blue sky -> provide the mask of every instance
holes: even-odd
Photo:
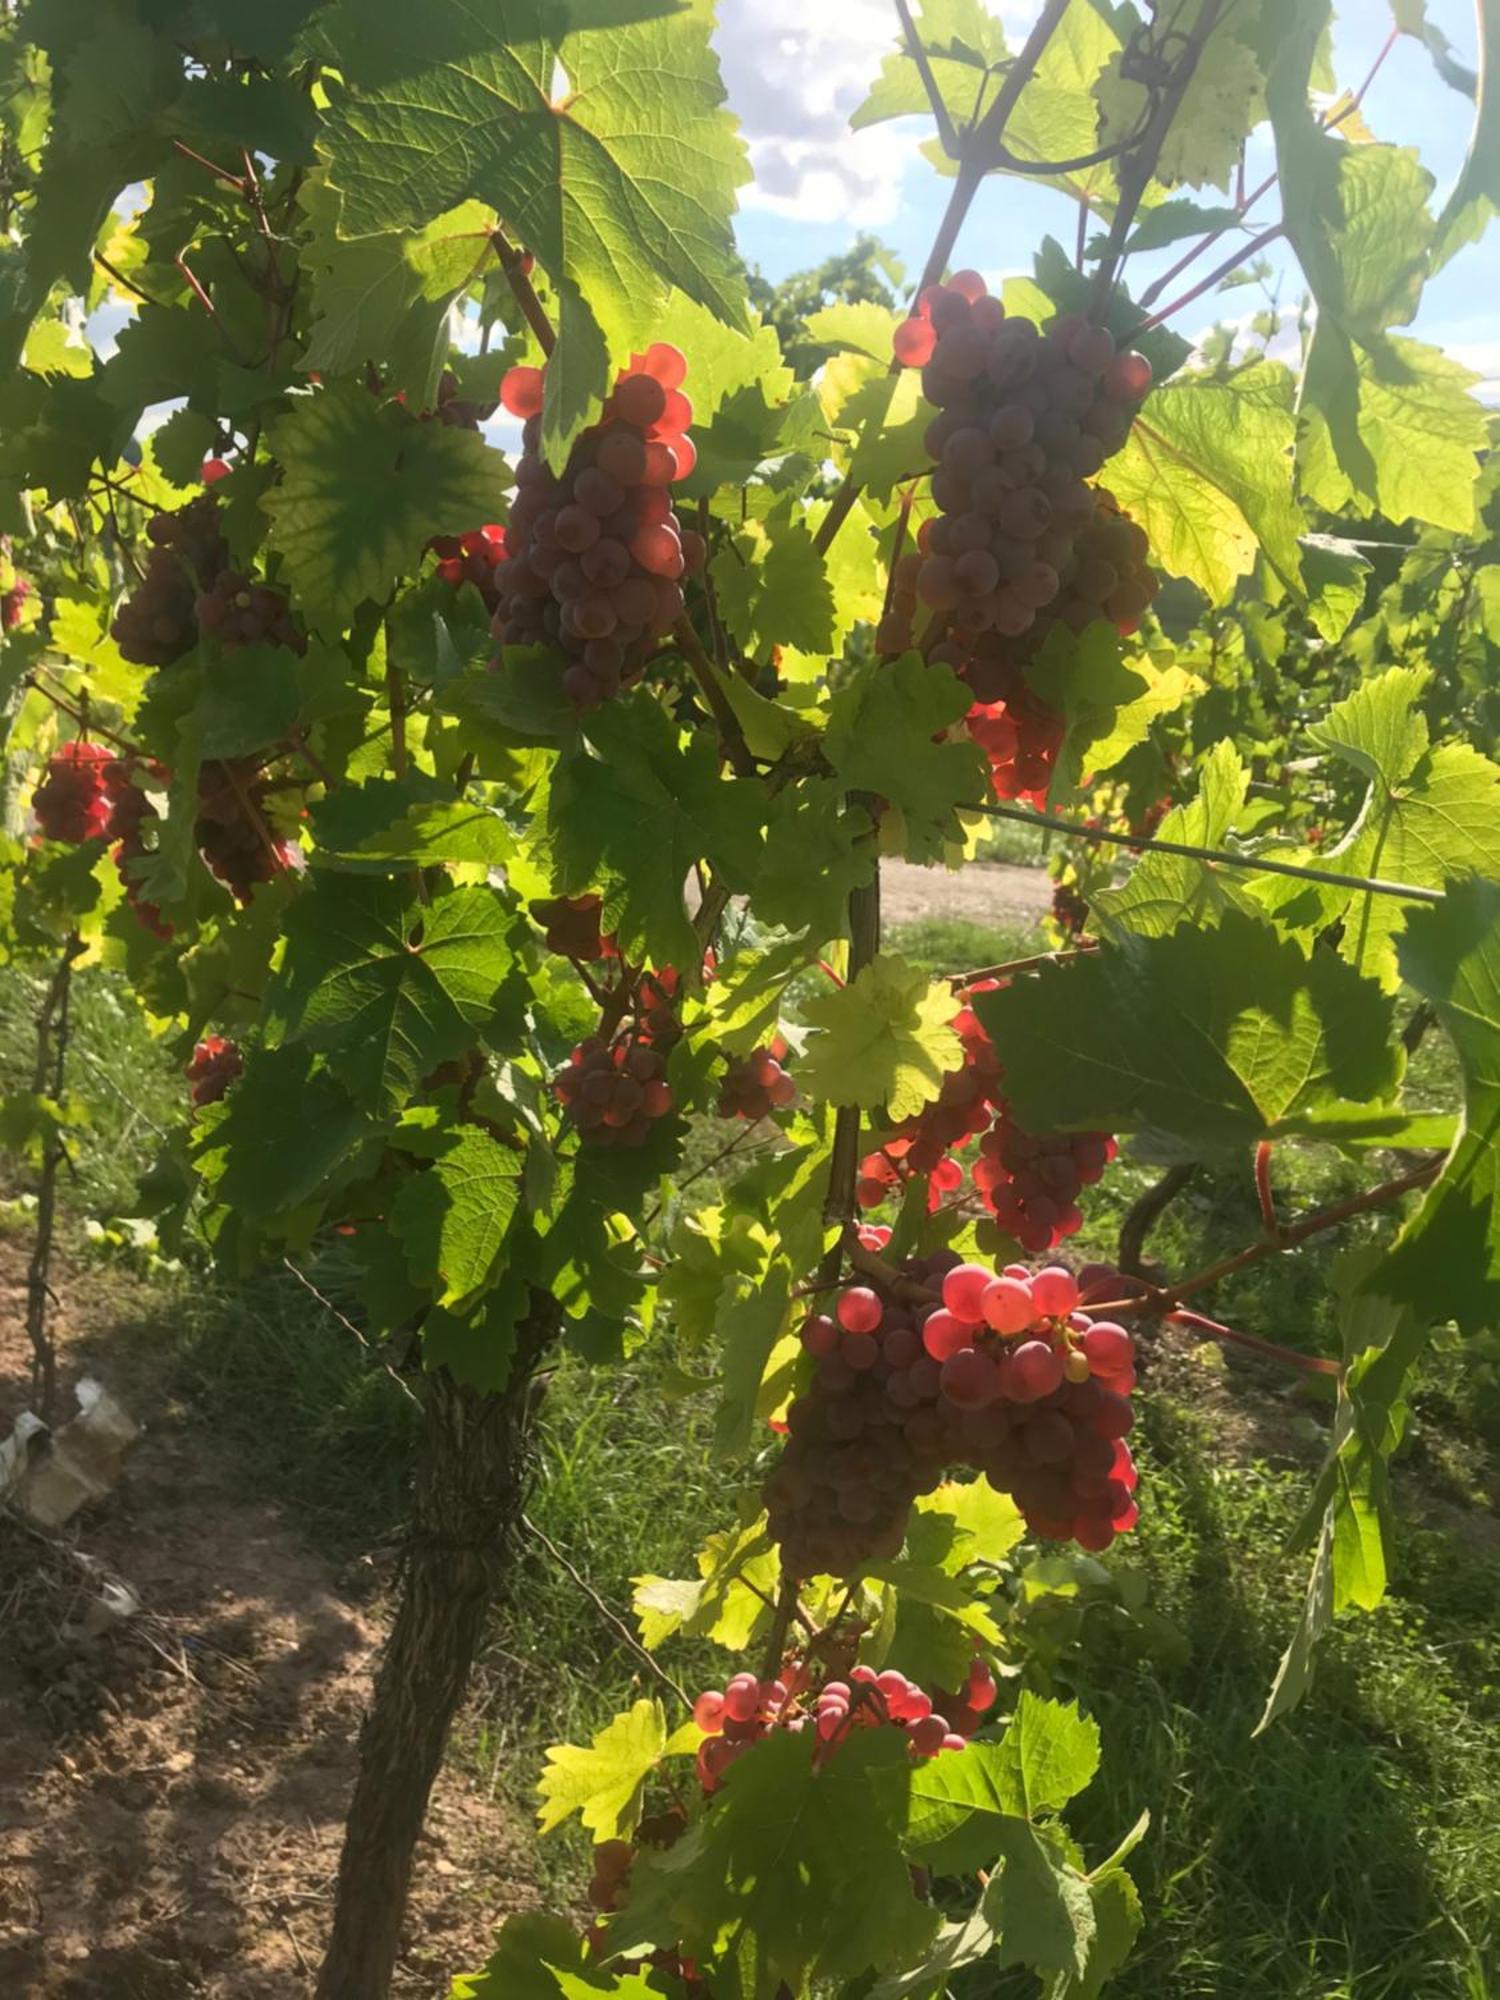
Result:
[[[815,263],[869,228],[898,252],[913,275],[924,259],[949,189],[916,149],[932,128],[923,120],[902,120],[850,135],[846,123],[898,33],[893,0],[720,0],[718,42],[731,104],[740,115],[756,171],[756,184],[743,190],[737,230],[743,254],[773,279]],[[1463,159],[1473,106],[1441,81],[1423,47],[1402,37],[1363,101],[1363,113],[1378,138],[1417,147],[1443,198]],[[1486,397],[1500,400],[1500,257],[1494,236],[1456,259],[1426,290],[1414,332],[1449,349],[1485,378]],[[994,178],[980,191],[954,259],[991,277],[1026,267],[1036,244],[1049,232],[1072,245],[1077,208],[1063,196],[1014,179]],[[1335,28],[1335,59],[1340,84],[1354,87],[1364,79],[1392,25],[1387,0],[1342,0]],[[1428,0],[1428,18],[1444,30],[1461,61],[1474,62],[1475,28],[1470,0]],[[1264,303],[1258,291],[1246,288],[1187,308],[1176,324],[1190,337],[1221,318],[1244,315]],[[1015,47],[1037,9],[1025,0],[987,0]],[[1132,267],[1133,290],[1180,253],[1179,246]],[[1257,136],[1249,155],[1252,185],[1272,164],[1269,143]],[[1252,213],[1267,227],[1280,216],[1274,189]],[[1293,303],[1300,287],[1290,258],[1284,258],[1283,301]]]

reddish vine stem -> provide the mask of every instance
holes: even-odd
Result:
[[[1238,248],[1197,283],[1132,329],[1129,338],[1133,341],[1158,326],[1212,289],[1246,261],[1277,240],[1285,233],[1285,221],[1279,222]]]
[[[970,987],[983,981],[1004,978],[1045,965],[1057,965],[1090,955],[1099,949],[1096,943],[1085,943],[1072,948],[1039,953],[989,966],[940,976],[948,983],[957,988]]]
[[[1300,1372],[1338,1378],[1342,1376],[1342,1364],[1330,1358],[1303,1354],[1298,1351],[1224,1325],[1196,1312],[1185,1310],[1165,1314],[1167,1320],[1205,1332],[1219,1341],[1241,1347],[1262,1357]]]
[[[1280,1245],[1282,1233],[1276,1209],[1270,1173],[1272,1147],[1270,1140],[1263,1140],[1256,1145],[1254,1156],[1254,1178],[1263,1223],[1267,1238],[1275,1245]]]
[[[512,245],[498,225],[490,233],[490,241],[519,307],[545,355],[550,357],[556,346],[556,334],[528,276],[522,268],[522,252]]]
[[[917,69],[927,95],[944,151],[951,157],[957,159],[960,153],[960,143],[945,101],[938,86],[928,58],[926,49],[918,33],[906,0],[894,0],[910,57]]]
[[[61,713],[65,714],[87,733],[113,744],[132,758],[138,758],[141,754],[136,746],[101,725],[35,674],[27,676],[27,685],[39,693]]]

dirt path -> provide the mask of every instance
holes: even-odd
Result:
[[[890,858],[881,864],[882,913],[887,923],[904,924],[938,916],[1019,928],[1038,924],[1051,907],[1052,883],[1045,870],[994,863],[969,863],[961,870],[919,866]]]
[[[67,1384],[91,1368],[146,1427],[116,1492],[65,1530],[66,1550],[50,1549],[0,1515],[0,1995],[19,2000],[291,2000],[310,1994],[321,1951],[362,1709],[382,1631],[379,1617],[341,1594],[334,1573],[269,1502],[247,1504],[221,1471],[212,1442],[169,1397],[143,1343],[111,1339],[102,1287],[62,1277],[64,1338],[73,1315],[91,1331],[65,1340]],[[423,1845],[395,1994],[414,2000],[447,1994],[452,1973],[484,1961],[490,1929],[507,1896],[516,1905],[517,1834],[503,1812],[448,1774],[442,1780]],[[15,1248],[0,1242],[0,1436],[26,1401],[27,1369]],[[96,1589],[76,1560],[80,1554],[112,1568],[138,1591],[145,1612],[97,1631]]]

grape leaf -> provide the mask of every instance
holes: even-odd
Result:
[[[1053,804],[1068,801],[1090,786],[1095,777],[1111,772],[1133,747],[1145,740],[1155,719],[1180,707],[1203,683],[1178,665],[1158,668],[1143,649],[1127,665],[1122,661],[1120,635],[1108,622],[1099,618],[1077,635],[1059,620],[1025,670],[1028,684],[1065,719],[1065,731],[1048,796]]]
[[[450,305],[493,256],[481,233],[493,224],[493,215],[479,203],[468,203],[418,229],[392,230],[346,242],[337,236],[338,195],[316,177],[303,186],[298,201],[311,222],[301,261],[312,282],[313,324],[299,368],[325,377],[375,364],[389,393],[403,392],[414,411],[431,408],[449,348]]]
[[[869,885],[879,865],[873,827],[865,809],[848,803],[837,780],[812,778],[786,786],[771,803],[764,850],[752,893],[752,907],[762,920],[790,931],[806,930],[811,941],[821,942],[842,934],[846,921],[847,899],[852,890]]]
[[[1098,1724],[1081,1716],[1076,1705],[1046,1700],[1024,1690],[1002,1742],[972,1742],[962,1755],[941,1756],[913,1771],[907,1840],[911,1853],[938,1872],[959,1874],[990,1865],[1003,1847],[1002,1820],[1026,1820],[1058,1811],[1091,1782],[1101,1760]]]
[[[1232,20],[1211,34],[1201,51],[1156,162],[1155,175],[1165,185],[1215,186],[1228,192],[1245,140],[1264,115],[1264,79],[1252,49],[1236,36]],[[1094,89],[1099,108],[1099,141],[1105,145],[1128,139],[1151,113],[1155,100],[1121,51],[1104,71]]]
[[[319,865],[384,873],[417,865],[468,863],[492,866],[507,860],[516,845],[501,816],[489,806],[451,798],[433,780],[370,778],[360,785],[345,785],[312,807],[311,820],[319,846]]]
[[[1492,217],[1500,210],[1500,81],[1495,60],[1500,49],[1500,17],[1495,0],[1484,0],[1476,10],[1483,57],[1475,84],[1476,112],[1465,162],[1438,217],[1432,269],[1439,269],[1464,245],[1479,240]],[[1443,38],[1431,23],[1426,33],[1431,48],[1433,37]]]
[[[911,1767],[904,1740],[895,1729],[857,1730],[822,1770],[814,1767],[811,1737],[778,1731],[749,1746],[728,1769],[711,1815],[697,1822],[669,1852],[638,1858],[629,1906],[611,1925],[611,1941],[626,1951],[641,1943],[679,1942],[684,1952],[704,1962],[720,1960],[743,1940],[752,1940],[760,1959],[754,1991],[768,2000],[783,1979],[794,1991],[863,1973],[869,1966],[902,1962],[924,1950],[937,1929],[938,1916],[915,1898],[901,1844]],[[859,1894],[829,1897],[830,1882],[858,1883]],[[796,1854],[797,1867],[785,1866],[786,1855]]]
[[[382,602],[400,577],[414,573],[433,534],[458,534],[505,517],[506,461],[476,433],[418,419],[398,406],[378,403],[364,387],[345,383],[303,399],[272,427],[271,450],[282,466],[282,480],[261,501],[271,523],[270,542],[281,556],[300,609],[314,626],[336,637],[362,602]]]
[[[605,885],[621,948],[636,959],[695,973],[701,953],[683,905],[683,887],[694,864],[706,859],[728,887],[738,893],[751,887],[759,853],[763,805],[760,786],[751,781],[720,776],[714,735],[696,731],[683,742],[676,726],[651,694],[640,692],[602,707],[585,720],[588,748],[561,757],[552,781],[548,812],[560,894],[574,894]]]
[[[695,1558],[700,1573],[697,1579],[668,1579],[652,1576],[635,1577],[633,1603],[645,1647],[651,1650],[676,1633],[705,1638],[731,1651],[743,1650],[768,1618],[766,1596],[774,1593],[779,1562],[762,1514],[745,1526],[710,1534]]]
[[[1337,1613],[1351,1606],[1373,1610],[1385,1593],[1392,1534],[1388,1462],[1406,1430],[1405,1383],[1430,1337],[1429,1319],[1370,1291],[1371,1283],[1382,1281],[1382,1252],[1369,1244],[1336,1260],[1329,1277],[1337,1298],[1344,1361],[1330,1450],[1291,1546],[1316,1545],[1303,1611],[1281,1662],[1256,1734],[1297,1704],[1309,1687],[1315,1650]]]
[[[1091,1783],[1100,1762],[1100,1734],[1097,1722],[1082,1715],[1076,1704],[1047,1700],[1025,1689],[1018,1697],[1013,1719],[998,1749],[992,1775],[997,1795],[1006,1811],[1032,1819],[1038,1814],[1059,1811]]]
[[[1412,912],[1398,950],[1402,977],[1432,1003],[1455,1046],[1463,1073],[1465,1108],[1463,1127],[1441,1173],[1372,1281],[1385,1296],[1416,1309],[1426,1322],[1452,1318],[1471,1333],[1494,1324],[1500,1309],[1500,886],[1475,879],[1450,888],[1442,905]]]
[[[665,1755],[668,1737],[661,1703],[643,1698],[597,1733],[588,1748],[567,1744],[550,1747],[537,1788],[539,1799],[538,1826],[546,1834],[576,1812],[598,1841],[630,1836],[638,1823],[645,1781]]]
[[[539,1911],[524,1911],[508,1916],[501,1925],[495,1950],[482,1970],[455,1979],[448,2000],[561,2000],[564,1968],[581,1980],[584,1991],[611,1994],[639,1992],[640,2000],[647,2000],[651,1991],[632,1975],[620,1982],[588,1965],[586,1947],[574,1926],[565,1920]]]
[[[390,1207],[390,1227],[405,1249],[408,1270],[414,1282],[435,1288],[440,1306],[450,1308],[475,1296],[496,1272],[510,1221],[519,1199],[520,1185],[517,1155],[476,1127],[464,1127],[442,1135],[442,1147],[425,1170],[409,1175]],[[436,1353],[428,1357],[430,1366],[445,1358]],[[440,1325],[438,1333],[452,1332]]]
[[[1126,255],[1162,248],[1185,237],[1246,228],[1237,210],[1204,206],[1187,198],[1179,198],[1163,202],[1147,211],[1133,229],[1125,245]]]
[[[1216,920],[1226,906],[1253,907],[1227,872],[1189,857],[1149,851],[1138,860],[1122,887],[1094,892],[1089,905],[1094,916],[1111,935],[1127,931],[1146,936],[1163,936],[1185,921],[1201,925]],[[1225,740],[1215,744],[1199,764],[1199,790],[1194,799],[1173,807],[1156,831],[1162,839],[1212,848],[1222,847],[1245,802],[1249,774],[1232,742]]]
[[[543,431],[551,455],[563,454],[607,387],[607,364],[656,337],[656,315],[672,285],[737,328],[745,324],[743,293],[730,227],[735,188],[746,176],[745,152],[728,112],[710,34],[714,14],[708,0],[568,33],[569,11],[555,0],[428,0],[417,15],[403,0],[339,0],[326,18],[349,87],[336,93],[323,123],[330,183],[343,194],[340,234],[359,238],[395,228],[419,228],[471,197],[483,200],[536,255],[552,280],[560,305],[559,347],[548,380]],[[566,82],[555,98],[554,73],[560,69]]]
[[[935,412],[922,396],[919,371],[907,369],[892,373],[888,368],[863,365],[853,389],[841,397],[836,393],[841,377],[834,368],[824,372],[827,389],[823,399],[829,427],[839,435],[832,455],[850,480],[877,500],[888,498],[896,486],[921,474],[931,462],[922,440]]]
[[[420,905],[407,883],[343,875],[318,877],[287,913],[287,953],[269,1004],[269,1018],[284,1040],[322,1050],[357,1102],[373,1111],[399,1103],[436,1067],[475,1044],[478,1029],[491,1017],[500,985],[512,963],[505,908],[493,891],[480,887],[452,890]]]
[[[976,0],[925,0],[913,10],[915,30],[941,98],[956,130],[963,130],[974,117],[990,76],[1008,53],[1001,24]],[[904,42],[883,58],[881,69],[866,98],[849,117],[850,128],[856,131],[882,121],[930,110],[930,100],[919,70]]]
[[[1226,371],[1184,373],[1154,389],[1123,450],[1109,462],[1109,489],[1150,535],[1153,563],[1198,584],[1214,602],[1225,602],[1262,551],[1284,584],[1301,594],[1302,568],[1298,537],[1304,525],[1293,495],[1294,383],[1291,372],[1278,362],[1253,360]]]
[[[1325,948],[1312,953],[1239,910],[1226,910],[1215,929],[1180,929],[1160,938],[1127,936],[1080,961],[1053,967],[971,1002],[1000,1050],[1013,1114],[1026,1129],[1135,1131],[1157,1126],[1206,1151],[1234,1150],[1276,1132],[1282,1120],[1335,1098],[1360,1103],[1389,1098],[1401,1074],[1390,999]]]
[[[905,827],[905,854],[913,861],[940,860],[945,843],[962,840],[958,808],[986,796],[984,757],[975,743],[935,740],[968,712],[970,693],[947,666],[928,666],[919,655],[909,654],[894,663],[876,663],[851,674],[834,696],[824,746],[827,759],[847,789],[878,794],[901,812]]]
[[[784,1262],[778,1262],[754,1285],[735,1284],[722,1299],[717,1319],[718,1338],[723,1357],[722,1392],[715,1425],[715,1450],[726,1458],[748,1450],[753,1442],[758,1399],[769,1359],[787,1320],[793,1274]]]
[[[1043,2000],[1098,2000],[1099,1994],[1128,1958],[1142,1926],[1141,1902],[1131,1877],[1118,1867],[1089,1875],[1089,1891],[1095,1921],[1082,1970],[1056,1972],[1043,1982]]]
[[[1088,1882],[1057,1849],[1054,1837],[1013,1818],[997,1822],[1004,1863],[986,1889],[979,1908],[998,1936],[997,1960],[1001,1966],[1024,1965],[1073,1977],[1084,1976],[1094,1935],[1094,1909]]]
[[[314,1070],[311,1052],[302,1048],[263,1048],[250,1055],[242,1079],[226,1100],[201,1114],[194,1157],[216,1200],[242,1216],[264,1219],[303,1204],[370,1129],[364,1114],[326,1070]]]
[[[811,1094],[833,1103],[874,1109],[884,1105],[895,1121],[911,1116],[938,1095],[946,1073],[961,1067],[961,1046],[950,1024],[959,1009],[951,989],[896,957],[880,955],[844,988],[810,998],[805,1004],[805,1017],[818,1032],[808,1042],[801,1073]]]
[[[1099,144],[1096,109],[1091,93],[1096,80],[1121,47],[1120,36],[1105,10],[1085,0],[1069,0],[1005,126],[1004,146],[1019,159],[1031,162],[1064,159],[1093,152]],[[1043,185],[1054,186],[1097,209],[1112,207],[1115,185],[1114,166],[1107,162],[1040,178]]]
[[[1359,686],[1309,732],[1314,744],[1356,766],[1371,782],[1355,827],[1328,855],[1329,864],[1346,873],[1381,876],[1420,887],[1438,887],[1469,876],[1500,879],[1500,768],[1465,743],[1429,748],[1427,722],[1417,706],[1431,679],[1429,670],[1395,668]],[[1358,970],[1373,975],[1393,991],[1399,983],[1396,940],[1410,908],[1393,897],[1355,891],[1342,899],[1324,898],[1331,918],[1342,902],[1345,920],[1340,950]]]
[[[723,621],[747,655],[769,654],[772,645],[783,644],[811,652],[825,652],[835,644],[836,609],[825,560],[790,498],[761,521],[751,523],[712,559],[711,569]]]

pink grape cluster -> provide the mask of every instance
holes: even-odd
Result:
[[[476,588],[492,615],[499,609],[501,593],[496,573],[506,559],[506,530],[500,524],[489,524],[456,536],[438,536],[431,538],[428,546],[438,558],[437,574],[454,589],[467,581]]]
[[[529,905],[530,915],[541,928],[549,950],[577,961],[590,962],[618,956],[613,935],[601,932],[602,897],[595,892],[580,896],[533,900]]]
[[[730,1060],[720,1088],[717,1109],[720,1117],[739,1117],[753,1122],[769,1116],[774,1110],[787,1108],[797,1100],[796,1083],[782,1065],[787,1052],[784,1044],[756,1050],[742,1060]]]
[[[146,536],[153,546],[143,578],[118,608],[110,630],[125,660],[155,668],[170,665],[192,650],[198,639],[197,605],[201,596],[212,591],[229,561],[229,550],[222,534],[217,501],[207,492],[175,512],[155,514],[147,523]]]
[[[583,709],[596,705],[639,676],[652,645],[670,630],[685,608],[680,579],[703,566],[706,552],[701,536],[680,526],[669,489],[693,470],[697,454],[687,433],[693,407],[681,387],[688,365],[679,348],[656,342],[621,373],[598,424],[583,432],[559,477],[550,470],[539,453],[545,371],[527,366],[511,369],[501,385],[501,401],[510,414],[523,418],[523,453],[517,469],[517,493],[504,534],[504,558],[491,572],[498,598],[493,628],[500,645],[554,645],[569,659],[561,680],[568,699]]]
[[[660,1049],[644,1036],[627,1032],[610,1041],[592,1036],[574,1048],[565,1067],[553,1078],[552,1089],[586,1144],[631,1149],[645,1144],[654,1123],[673,1110],[673,1093],[666,1079],[666,1060]]]
[[[1118,1151],[1114,1137],[1094,1131],[1036,1136],[1017,1125],[1002,1106],[994,1124],[980,1142],[979,1155],[972,1168],[972,1181],[1001,1225],[1025,1250],[1033,1254],[1049,1250],[1082,1227],[1077,1198],[1083,1187],[1095,1184]]]
[[[17,574],[10,586],[0,592],[0,633],[7,634],[17,629],[25,618],[27,605],[34,594],[34,586],[28,578]]]
[[[712,1795],[722,1782],[725,1770],[753,1743],[777,1729],[813,1735],[815,1764],[826,1762],[857,1728],[894,1727],[904,1732],[912,1759],[921,1763],[946,1750],[962,1750],[996,1699],[995,1681],[982,1660],[975,1657],[963,1691],[951,1698],[957,1721],[937,1709],[933,1699],[900,1671],[856,1664],[845,1679],[827,1679],[817,1686],[805,1664],[790,1661],[773,1680],[747,1672],[732,1676],[723,1689],[703,1692],[694,1704],[693,1720],[705,1736],[697,1755],[697,1773],[705,1793]]]
[[[868,1560],[898,1554],[914,1497],[938,1485],[951,1467],[969,1465],[1014,1498],[1035,1533],[1100,1549],[1135,1522],[1134,1468],[1123,1441],[1132,1425],[1133,1341],[1121,1326],[1083,1313],[1077,1280],[1061,1265],[1034,1273],[1017,1264],[998,1271],[941,1252],[911,1263],[893,1285],[858,1284],[840,1292],[832,1314],[814,1314],[802,1325],[802,1345],[815,1364],[809,1384],[786,1411],[786,1447],[764,1486],[771,1529],[793,1574],[846,1574]]]
[[[980,1133],[979,1153],[971,1169],[974,1187],[1001,1225],[1032,1255],[1051,1249],[1082,1226],[1076,1198],[1084,1186],[1095,1184],[1117,1150],[1113,1137],[1099,1132],[1033,1135],[1015,1123],[1003,1094],[1003,1072],[991,1040],[972,1009],[964,1008],[953,1020],[963,1048],[963,1065],[945,1077],[938,1097],[884,1139],[880,1147],[861,1161],[856,1191],[861,1207],[872,1210],[918,1175],[927,1176],[930,1210],[963,1187],[964,1167],[953,1154]],[[976,981],[968,991],[992,990],[999,981]]]
[[[194,837],[203,861],[241,904],[250,902],[257,886],[298,865],[298,847],[275,830],[268,815],[270,787],[254,758],[206,761],[200,768]]]
[[[196,600],[195,613],[200,633],[217,641],[226,653],[251,645],[280,645],[302,656],[307,650],[307,637],[284,594],[235,570],[224,570]]]
[[[45,838],[75,845],[107,834],[113,807],[108,786],[109,775],[118,761],[112,751],[103,744],[77,740],[62,745],[49,759],[46,776],[33,795],[33,806],[39,829]]]
[[[237,1045],[227,1038],[211,1035],[197,1042],[185,1071],[190,1087],[189,1094],[192,1106],[201,1107],[219,1101],[242,1072],[243,1060]]]

